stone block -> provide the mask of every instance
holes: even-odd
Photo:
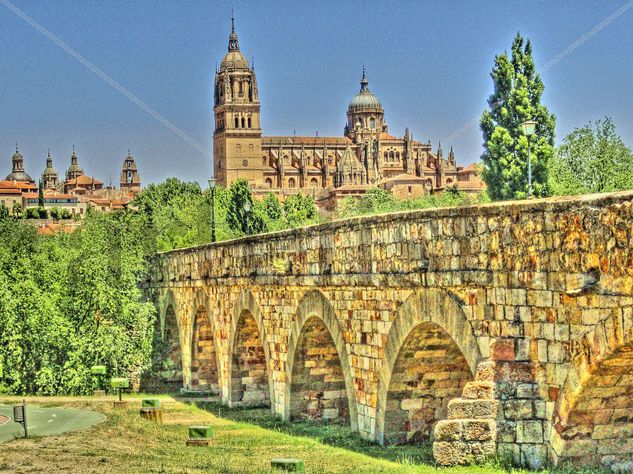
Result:
[[[467,383],[463,390],[462,397],[468,399],[493,399],[495,396],[495,382],[484,382],[474,381]]]
[[[517,443],[527,443],[538,444],[543,442],[543,425],[541,421],[527,420],[519,420],[516,425],[516,439]]]
[[[467,441],[485,441],[494,440],[496,437],[496,424],[494,420],[463,420],[463,439]]]
[[[530,419],[534,417],[533,404],[533,400],[523,400],[511,399],[513,400],[508,400],[503,403],[503,414],[506,419],[515,420]]]
[[[498,401],[493,399],[489,400],[454,399],[449,402],[447,415],[448,419],[495,419],[497,415],[499,403]]]
[[[440,420],[436,425],[434,431],[434,437],[435,441],[460,441],[463,437],[463,422],[460,420]]]

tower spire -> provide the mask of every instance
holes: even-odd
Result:
[[[239,51],[239,45],[237,33],[235,31],[235,25],[233,13],[232,12],[231,21],[231,32],[229,37],[228,50],[230,52],[235,51]]]
[[[365,91],[368,91],[368,81],[366,77],[365,66],[363,63],[362,72],[362,77],[360,82],[361,86],[360,92],[361,90],[361,92]]]

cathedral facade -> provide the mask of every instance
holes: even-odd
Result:
[[[468,193],[476,193],[486,189],[474,165],[465,168],[458,166],[452,147],[445,159],[441,145],[433,152],[430,142],[424,143],[415,140],[407,128],[401,138],[390,134],[381,102],[370,90],[364,68],[360,84],[360,90],[351,100],[347,109],[347,120],[343,135],[339,137],[263,136],[260,119],[260,104],[257,81],[254,68],[241,52],[233,21],[227,51],[216,72],[214,90],[214,174],[219,185],[227,186],[239,179],[247,179],[255,195],[273,192],[281,197],[299,192],[311,195],[323,209],[333,210],[340,199],[350,195],[359,196],[375,185],[387,189],[400,198],[421,197],[453,185]]]

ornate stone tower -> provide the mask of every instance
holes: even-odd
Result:
[[[236,180],[242,178],[248,179],[251,185],[260,185],[263,181],[263,170],[261,145],[260,104],[256,78],[254,69],[240,51],[238,40],[232,17],[232,29],[229,37],[228,50],[216,72],[214,92],[214,117],[215,121],[214,142],[214,175],[219,185],[227,186]]]
[[[42,185],[45,190],[59,190],[60,188],[59,177],[57,172],[53,166],[51,154],[50,156],[50,150],[49,150],[46,161],[46,166],[42,174]]]
[[[129,150],[128,149],[128,154],[125,159],[120,177],[120,188],[123,193],[135,194],[141,191],[141,181],[140,176],[138,173],[137,165]]]
[[[66,181],[69,181],[83,175],[84,174],[83,169],[79,166],[77,154],[76,155],[74,144],[73,146],[73,151],[71,157],[71,164],[66,173]]]

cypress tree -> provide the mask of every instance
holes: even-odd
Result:
[[[484,140],[484,151],[481,157],[484,163],[483,178],[488,187],[488,193],[493,200],[518,199],[528,197],[528,141],[522,130],[521,124],[529,119],[537,122],[535,134],[530,137],[530,149],[532,168],[533,196],[548,196],[548,164],[554,153],[555,118],[541,102],[544,86],[535,68],[530,40],[525,41],[518,32],[512,44],[511,57],[505,52],[495,57],[495,64],[491,72],[495,92],[488,99],[489,110],[483,112],[480,122]]]

